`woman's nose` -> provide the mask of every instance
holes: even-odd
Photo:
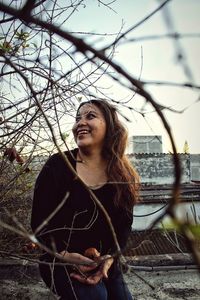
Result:
[[[82,125],[86,125],[87,123],[87,122],[86,118],[82,117],[83,118],[80,118],[77,124],[78,126]]]

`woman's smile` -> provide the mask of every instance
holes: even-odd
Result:
[[[78,128],[77,131],[77,136],[80,136],[88,134],[91,132],[89,129]]]

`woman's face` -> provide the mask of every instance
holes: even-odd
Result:
[[[78,112],[76,117],[76,121],[72,129],[76,143],[79,148],[96,148],[101,149],[103,148],[106,132],[106,122],[103,114],[99,108],[96,105],[88,103],[81,106]]]

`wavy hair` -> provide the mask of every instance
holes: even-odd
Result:
[[[125,150],[127,145],[128,135],[127,131],[119,119],[117,114],[117,110],[114,105],[110,104],[105,100],[100,99],[96,99],[81,103],[77,111],[84,105],[89,103],[93,104],[99,108],[103,114],[106,122],[106,133],[103,150],[103,156],[107,162],[107,170],[108,181],[115,186],[116,190],[116,195],[114,201],[116,206],[120,206],[125,207],[127,211],[132,210],[133,205],[138,201],[139,187],[139,178],[138,174],[129,160],[125,154]]]

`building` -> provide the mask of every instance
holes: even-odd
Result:
[[[130,153],[136,153],[134,154],[143,153],[163,153],[162,140],[162,136],[156,135],[139,135],[130,138]]]

